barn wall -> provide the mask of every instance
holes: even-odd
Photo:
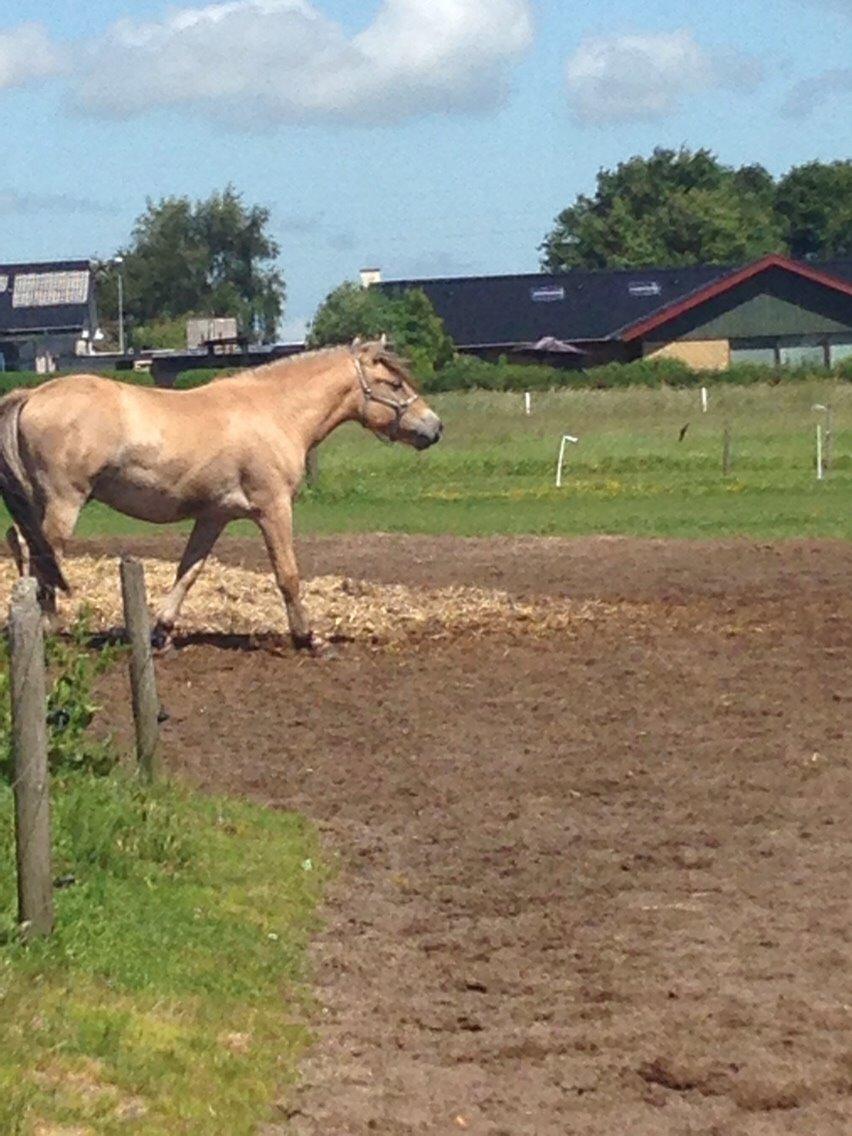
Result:
[[[666,343],[650,342],[643,344],[643,353],[645,357],[678,359],[695,370],[715,370],[726,369],[730,363],[730,348],[728,339],[716,339],[700,340],[684,339]]]

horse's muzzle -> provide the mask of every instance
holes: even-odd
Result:
[[[418,450],[424,450],[435,444],[441,439],[443,432],[443,425],[440,419],[436,418],[435,423],[427,428],[419,428],[414,435],[414,447]]]

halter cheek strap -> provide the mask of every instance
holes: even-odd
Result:
[[[395,441],[398,436],[401,426],[401,419],[413,403],[417,401],[419,395],[415,393],[405,400],[395,400],[389,397],[374,392],[368,381],[361,361],[358,357],[354,357],[355,366],[363,396],[361,419],[363,425],[367,428],[367,409],[370,402],[375,402],[388,407],[394,411],[395,418],[388,432],[388,438]]]

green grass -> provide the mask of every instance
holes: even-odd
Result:
[[[711,389],[709,413],[700,413],[698,391],[665,389],[583,390],[533,394],[533,415],[523,415],[521,394],[487,392],[451,393],[429,398],[447,426],[443,442],[421,455],[400,446],[380,446],[355,425],[342,428],[320,450],[320,488],[304,493],[297,507],[297,525],[302,532],[379,531],[474,534],[517,533],[585,534],[592,533],[697,537],[748,534],[761,537],[822,536],[852,538],[852,384],[823,378],[778,385],[716,386]],[[827,480],[817,484],[814,475],[814,403],[832,404],[834,415],[834,463]],[[155,531],[94,505],[86,511],[79,531],[87,535]],[[568,450],[565,486],[554,489],[557,444],[563,431],[578,435],[582,441]],[[733,440],[733,470],[727,479],[720,472],[724,423],[729,422]],[[690,422],[684,441],[678,442],[679,428]],[[243,522],[231,531],[255,532]]]
[[[290,1082],[307,1037],[298,1012],[303,997],[303,955],[318,889],[315,834],[301,818],[246,804],[205,798],[177,786],[144,787],[120,772],[102,778],[76,772],[56,780],[52,797],[56,876],[74,876],[74,885],[56,892],[55,936],[24,948],[15,936],[11,790],[0,787],[0,939],[0,1131],[6,1136],[30,1136],[36,1132],[155,1136],[247,1136],[272,1115],[274,1102]]]
[[[445,439],[422,456],[366,441],[356,426],[343,428],[321,450],[321,486],[300,504],[300,528],[313,531],[372,530],[474,534],[511,533],[597,533],[702,537],[745,533],[763,537],[806,535],[852,537],[852,386],[823,380],[787,386],[714,388],[709,413],[700,412],[697,392],[678,390],[577,391],[533,395],[533,415],[525,417],[520,395],[487,393],[449,394],[432,400],[446,424]],[[827,480],[817,484],[814,475],[814,403],[832,403],[834,420],[833,467]],[[568,449],[564,488],[553,486],[558,442],[563,431],[582,439]],[[721,472],[723,423],[731,424],[734,468],[727,478]],[[677,436],[685,423],[690,424],[682,443]]]

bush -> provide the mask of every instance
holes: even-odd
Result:
[[[679,359],[664,357],[638,359],[627,363],[613,362],[581,371],[555,368],[540,364],[512,363],[504,356],[495,364],[470,355],[459,355],[437,371],[414,369],[425,393],[478,389],[509,391],[556,389],[563,387],[608,389],[625,388],[630,386],[688,388],[718,384],[742,385],[802,381],[818,377],[835,377],[852,382],[852,358],[843,361],[830,372],[804,367],[777,368],[761,364],[735,363],[725,370],[713,371],[693,369]]]
[[[50,635],[45,641],[45,654],[48,670],[48,694],[46,712],[48,728],[48,753],[51,772],[56,773],[80,769],[99,774],[110,773],[116,762],[116,753],[110,740],[98,740],[88,736],[87,731],[98,709],[93,700],[94,681],[115,661],[119,649],[108,647],[96,654],[86,649],[89,633],[86,618],[82,615],[73,625],[68,640]],[[10,781],[12,773],[10,683],[7,642],[3,640],[0,650],[0,779]]]
[[[223,369],[209,368],[196,368],[179,372],[173,385],[173,389],[182,390],[193,389],[206,384],[220,377],[226,377],[238,372],[232,368]]]
[[[539,390],[576,384],[579,373],[557,369],[537,364],[511,363],[503,356],[497,363],[490,363],[469,355],[459,355],[429,376],[418,373],[425,392],[434,393],[439,391],[481,389],[500,391]]]
[[[132,385],[151,387],[155,384],[151,375],[146,372],[137,372],[130,370],[121,371],[77,372],[57,372],[48,374],[26,371],[10,371],[0,372],[0,397],[14,390],[24,388],[34,388],[58,378],[68,377],[81,373],[93,374]]]

